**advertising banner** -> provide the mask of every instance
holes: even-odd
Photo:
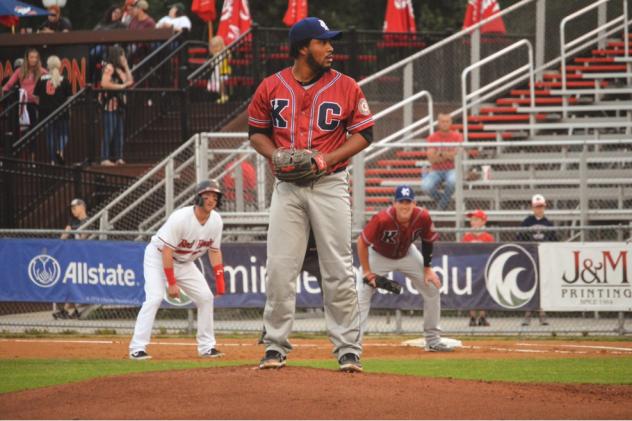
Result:
[[[0,284],[0,301],[63,302],[94,304],[121,304],[140,305],[144,299],[142,262],[144,250],[144,244],[128,242],[28,239],[20,240],[0,239],[0,267],[4,268]]]
[[[459,309],[477,308],[488,309],[536,309],[539,305],[537,277],[537,245],[495,244],[472,244],[440,243],[435,246],[433,266],[443,284],[441,290],[442,308]],[[265,245],[228,244],[223,246],[227,295],[217,299],[217,306],[244,307],[262,307],[265,303]],[[420,309],[423,305],[423,299],[410,280],[396,272],[388,275],[404,286],[403,293],[397,296],[380,290],[373,297],[372,308],[409,309]],[[322,307],[321,291],[317,279],[306,271],[299,275],[297,283],[297,307]],[[211,273],[209,263],[205,261],[205,273]]]
[[[627,243],[542,243],[539,248],[542,308],[547,311],[632,311],[632,244]]]
[[[65,302],[140,306],[144,299],[143,257],[146,243],[131,242],[19,239],[0,239],[0,264],[5,270],[0,279],[0,301]],[[433,266],[442,282],[441,296],[443,309],[482,309],[531,310],[539,307],[537,245],[440,243],[435,246]],[[222,246],[225,268],[226,294],[216,298],[215,307],[250,308],[262,308],[265,304],[266,248],[264,243],[237,244],[232,243]],[[424,301],[410,281],[397,272],[392,277],[404,286],[404,292],[398,296],[378,290],[373,299],[372,308],[407,309],[421,309]],[[321,290],[317,279],[311,274],[304,272],[298,276],[296,305],[300,308],[322,307]],[[213,272],[207,258],[201,258],[197,263],[214,290]],[[192,306],[191,300],[184,296],[178,301],[169,300],[165,305]]]

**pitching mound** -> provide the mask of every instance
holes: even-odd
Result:
[[[288,419],[480,419],[500,418],[521,419],[570,419],[626,418],[629,413],[631,387],[533,385],[461,381],[375,374],[349,374],[326,370],[290,367],[279,370],[256,370],[251,367],[214,368],[142,374],[105,378],[60,386],[0,395],[3,418],[18,419]]]
[[[226,360],[240,361],[249,365],[229,368],[212,368],[148,373],[102,378],[76,383],[0,395],[0,413],[4,419],[429,419],[630,419],[632,386],[526,384],[439,379],[369,373],[353,374],[291,366],[294,360],[331,359],[331,344],[326,340],[297,339],[287,367],[281,370],[255,370],[252,364],[262,356],[262,348],[253,340],[224,339],[219,342],[219,348],[226,353]],[[448,354],[427,353],[417,348],[401,345],[401,339],[371,339],[366,341],[363,358],[394,359],[505,359],[582,357],[587,358],[609,355],[626,363],[632,350],[628,343],[612,343],[560,341],[501,341],[467,340],[459,351]],[[128,337],[93,339],[20,339],[0,340],[0,358],[127,359]],[[149,348],[156,360],[196,359],[195,342],[191,339],[156,339]]]

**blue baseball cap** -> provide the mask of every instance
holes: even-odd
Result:
[[[395,194],[395,201],[404,201],[402,200],[414,201],[415,199],[415,195],[413,190],[410,186],[406,185],[401,185],[397,187]]]
[[[289,39],[290,43],[296,43],[308,39],[317,39],[321,40],[338,39],[342,37],[342,31],[330,31],[328,27],[324,21],[315,17],[306,17],[295,24],[290,28],[289,35]]]

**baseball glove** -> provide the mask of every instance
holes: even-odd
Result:
[[[272,158],[273,169],[276,177],[281,181],[291,182],[300,185],[307,185],[317,180],[325,174],[327,169],[326,163],[322,154],[316,150],[280,148],[273,153]]]
[[[395,294],[400,294],[402,290],[402,286],[396,282],[384,276],[376,275],[375,280],[376,288],[382,289],[391,292]],[[363,277],[363,281],[368,284],[369,282],[368,277]]]

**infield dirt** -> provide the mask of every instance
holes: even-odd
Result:
[[[472,381],[368,373],[347,374],[334,371],[289,366],[281,370],[257,370],[249,366],[213,368],[137,374],[100,378],[76,383],[0,395],[0,417],[14,419],[347,419],[632,419],[632,386],[530,384]],[[535,352],[539,358],[584,357],[631,355],[632,345],[628,342],[518,341],[465,341],[466,347],[450,354],[427,353],[417,348],[403,347],[397,339],[372,339],[365,342],[364,359],[499,358],[532,358]],[[92,339],[43,339],[1,340],[0,358],[127,359],[127,337]],[[155,359],[195,359],[195,343],[189,339],[156,339],[149,350]],[[226,339],[219,341],[218,348],[225,352],[227,360],[257,361],[263,350],[253,339]],[[289,360],[331,359],[331,345],[325,340],[298,339],[293,341],[296,347]]]

